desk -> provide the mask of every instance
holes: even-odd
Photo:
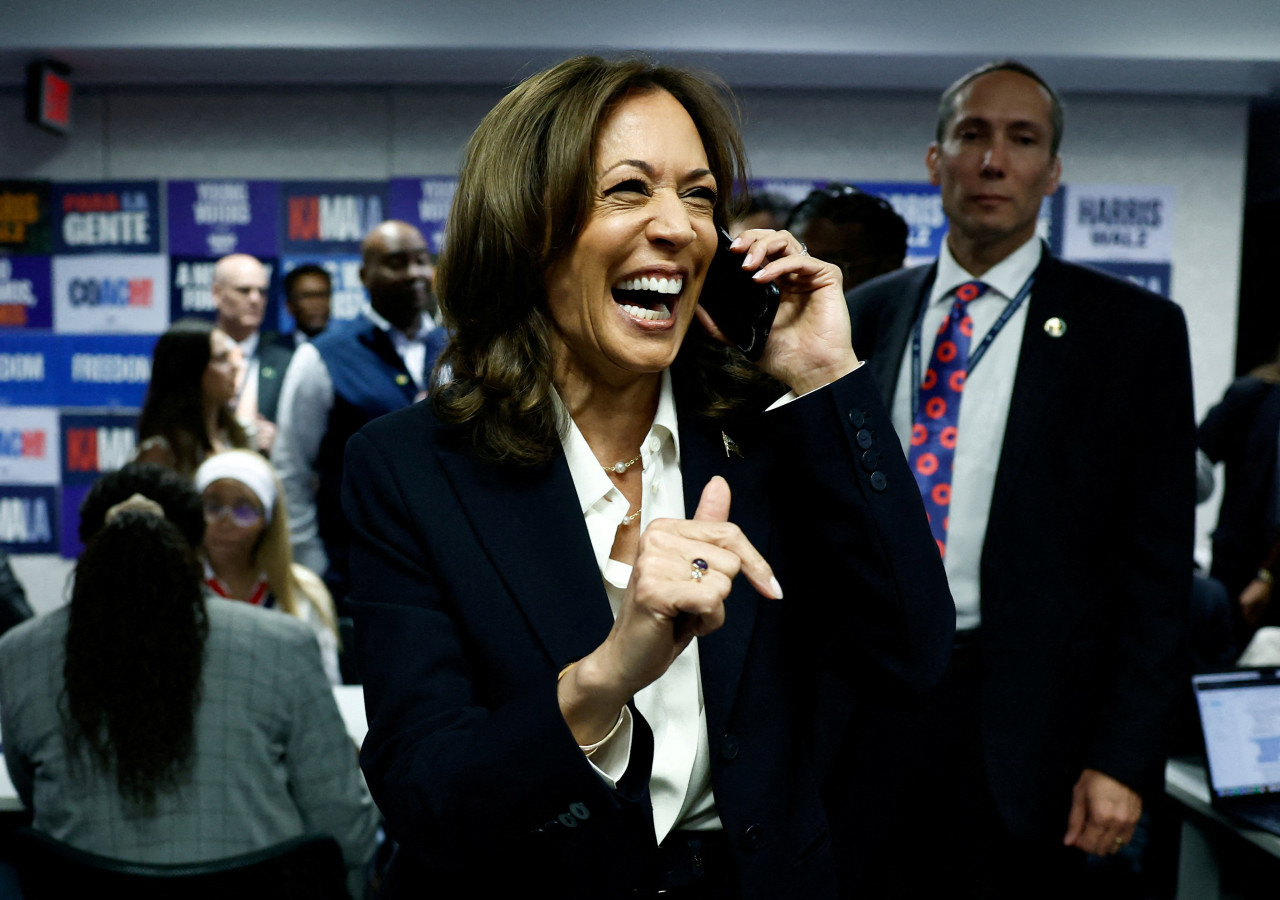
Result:
[[[333,695],[343,719],[348,733],[357,747],[361,745],[367,731],[367,721],[363,698],[363,688],[358,685],[341,685],[333,687]],[[25,808],[18,797],[5,766],[0,763],[0,813],[21,811]]]
[[[1178,878],[1178,900],[1214,900],[1223,896],[1219,858],[1224,848],[1232,844],[1251,845],[1276,860],[1280,862],[1280,836],[1249,827],[1220,813],[1212,807],[1205,771],[1201,761],[1190,759],[1171,759],[1166,766],[1166,794],[1177,803],[1183,813]]]

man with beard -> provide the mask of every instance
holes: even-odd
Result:
[[[347,589],[347,551],[350,535],[340,507],[343,459],[347,439],[372,419],[410,404],[424,396],[433,363],[447,340],[447,333],[435,322],[436,302],[432,291],[433,263],[421,232],[402,221],[385,221],[373,229],[363,240],[360,278],[369,295],[369,304],[355,320],[333,323],[314,340],[299,347],[285,377],[280,404],[279,436],[273,459],[285,487],[295,559],[322,575],[342,614]]]

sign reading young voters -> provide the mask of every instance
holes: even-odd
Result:
[[[158,333],[165,330],[169,322],[168,268],[167,257],[159,255],[102,255],[53,257],[54,328],[58,333]]]
[[[31,255],[48,254],[51,248],[50,214],[49,207],[49,183],[44,181],[0,181],[0,254],[10,253]]]
[[[246,253],[257,257],[278,255],[279,242],[280,191],[278,182],[259,180],[211,180],[207,181],[170,181],[167,186],[168,250],[173,256],[204,256],[216,258],[232,253]]]
[[[24,485],[0,484],[0,545],[13,554],[28,553],[33,554],[58,552],[58,520],[56,503],[58,488],[52,485]]]
[[[1172,231],[1175,189],[1167,186],[1101,185],[1071,184],[1066,186],[1064,255],[1072,259],[1142,262],[1169,262],[1172,257]]]
[[[280,248],[282,253],[291,256],[322,254],[330,255],[358,253],[364,236],[387,217],[387,182],[351,181],[347,182],[281,182],[280,187]]]
[[[0,256],[0,329],[11,328],[52,328],[51,259],[46,256]]]
[[[54,254],[113,253],[157,254],[160,250],[159,182],[54,183],[51,188]]]
[[[389,183],[389,203],[388,218],[404,221],[417,227],[423,235],[433,256],[438,256],[443,245],[445,226],[458,181],[457,176],[428,176],[417,178],[394,178]]]
[[[58,450],[58,414],[56,409],[45,407],[14,407],[6,409],[0,428],[0,484],[43,484],[56,485],[59,481]]]

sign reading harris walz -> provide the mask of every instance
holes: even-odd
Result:
[[[1064,255],[1134,282],[1154,292],[1169,296],[1170,292],[1175,189],[1167,186],[1073,184],[1066,186],[1066,203]]]
[[[316,256],[358,253],[362,238],[386,217],[388,188],[386,182],[357,181],[353,182],[284,182],[280,183],[281,211],[281,253],[293,256]]]

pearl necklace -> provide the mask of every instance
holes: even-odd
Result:
[[[626,471],[642,458],[639,454],[627,461],[619,461],[611,466],[602,466],[602,469],[609,474],[616,474],[621,475],[626,473]]]

